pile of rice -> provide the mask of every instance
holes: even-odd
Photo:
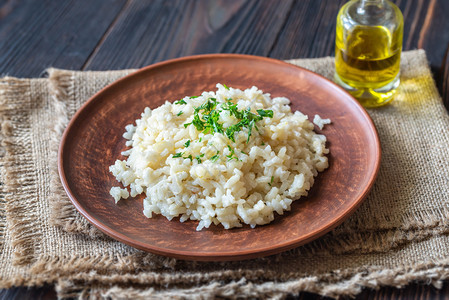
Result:
[[[122,153],[128,160],[118,160],[110,167],[110,171],[125,188],[112,187],[110,191],[116,202],[123,198],[133,197],[139,194],[145,193],[143,213],[149,218],[154,214],[161,214],[171,221],[175,217],[180,217],[181,223],[188,219],[199,221],[197,230],[220,224],[225,228],[241,227],[243,222],[253,227],[269,223],[274,219],[274,211],[281,215],[290,209],[292,201],[306,195],[314,182],[314,176],[328,167],[326,137],[313,131],[314,127],[307,116],[298,111],[292,113],[289,105],[290,101],[284,97],[271,98],[256,87],[251,88],[243,91],[217,84],[218,91],[203,92],[198,98],[184,97],[185,104],[176,104],[168,102],[155,109],[146,108],[135,125],[128,125],[123,136],[131,148]],[[265,117],[256,123],[258,131],[254,127],[248,143],[248,131],[245,129],[236,133],[234,142],[222,133],[208,134],[201,133],[192,125],[185,127],[184,124],[192,122],[195,108],[211,99],[215,98],[219,104],[231,100],[238,105],[239,110],[250,108],[253,113],[260,109],[268,109],[273,111],[273,118]],[[220,113],[220,120],[224,129],[238,122],[227,110]],[[316,115],[314,120],[320,126],[331,122]],[[183,157],[172,157],[177,153],[183,152]],[[218,153],[218,160],[210,159]],[[195,159],[184,158],[190,155]],[[188,140],[190,145],[186,147]]]

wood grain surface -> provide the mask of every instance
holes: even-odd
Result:
[[[25,0],[21,1],[5,1],[0,8],[0,64],[0,74],[22,77],[40,77],[45,69],[51,66],[72,69],[80,69],[88,56],[94,49],[112,21],[120,11],[124,2],[115,0],[105,1],[89,1],[87,6],[87,1],[44,1]],[[101,11],[101,16],[97,15]]]
[[[195,54],[218,52],[254,54],[282,59],[326,56],[334,54],[335,20],[339,7],[345,0],[308,0],[282,1],[266,0],[204,1],[182,0],[150,1],[128,0],[61,0],[57,1],[9,0],[0,0],[0,74],[22,77],[40,77],[46,67],[53,67],[86,70],[98,70],[140,67],[169,58]],[[404,50],[420,48],[425,49],[440,92],[447,107],[449,107],[449,65],[447,51],[449,40],[449,0],[396,0],[404,15]],[[384,288],[377,292],[367,290],[356,298],[361,299],[444,299],[449,297],[449,290],[447,282],[441,291],[424,285],[411,285],[404,289]],[[43,289],[18,288],[0,291],[1,299],[43,299],[52,293],[50,286]],[[319,298],[306,293],[301,299]]]
[[[159,0],[155,1],[130,1],[121,13],[114,27],[105,37],[104,41],[91,57],[84,68],[90,70],[104,70],[110,68],[139,68],[153,63],[172,58],[189,55],[211,53],[243,53],[256,55],[267,56],[282,26],[291,6],[291,1],[210,1],[206,0],[194,1],[186,1],[182,0],[172,1]]]

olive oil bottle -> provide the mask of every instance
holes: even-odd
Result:
[[[403,17],[399,8],[388,0],[351,0],[341,8],[337,17],[335,59],[335,81],[343,87],[357,99],[365,107],[376,107],[384,105],[392,100],[400,81],[399,76],[403,34]]]

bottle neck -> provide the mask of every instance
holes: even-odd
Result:
[[[386,0],[360,0],[357,9],[357,13],[360,15],[364,15],[367,17],[374,17],[379,16],[384,13],[386,6]]]
[[[361,0],[360,3],[361,1],[360,7],[364,7],[368,5],[375,5],[379,7],[381,7],[385,4],[385,0]]]

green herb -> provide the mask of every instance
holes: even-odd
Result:
[[[183,114],[183,111],[181,111],[176,115],[179,116]]]
[[[265,144],[263,141],[261,145],[264,146]]]
[[[181,105],[182,104],[187,104],[185,100],[182,99],[177,101],[173,104]]]
[[[233,99],[227,99],[228,101],[224,104],[222,105],[222,109],[224,110],[228,110],[230,113],[230,115],[234,115],[236,118],[241,119],[242,119],[242,115],[240,111],[238,111],[237,104],[236,104],[231,101]]]
[[[240,152],[248,156],[248,154],[246,152],[242,151]]]
[[[238,160],[237,156],[235,154],[234,148],[233,150],[228,144],[227,146],[230,152],[231,153],[225,156],[228,158],[228,161],[234,160],[232,159]]]
[[[260,116],[265,117],[273,118],[273,111],[271,110],[257,110],[257,112]]]
[[[201,158],[204,157],[205,154],[204,153],[200,155],[197,155],[195,158],[199,164],[202,163],[202,162]]]
[[[190,99],[194,99],[199,97],[201,96],[190,96]]]
[[[219,155],[217,150],[217,154],[211,157],[210,160],[213,162],[215,162],[219,159]]]
[[[229,87],[225,84],[223,84],[224,88],[228,90],[229,90]]]
[[[180,152],[176,153],[174,156],[173,154],[173,158],[177,158],[182,157],[183,153],[184,152]]]
[[[271,176],[271,183],[270,181],[269,186],[272,186],[272,184],[274,180],[274,176]]]
[[[206,114],[208,111],[209,113],[213,110],[214,110],[217,104],[216,98],[209,98],[208,101],[199,106],[200,107],[195,108],[195,112],[198,112],[202,110],[205,110]]]
[[[250,107],[239,111],[238,105],[232,102],[232,98],[227,98],[225,103],[219,105],[216,98],[211,97],[199,106],[194,108],[193,118],[191,122],[183,124],[185,128],[192,125],[200,132],[204,134],[211,134],[220,133],[228,137],[231,141],[235,142],[235,134],[246,129],[247,131],[247,143],[248,143],[254,127],[258,132],[257,122],[266,117],[273,118],[273,110],[257,110],[257,114],[252,112]],[[224,111],[229,111],[229,114],[237,119],[237,123],[225,129],[223,127],[223,123],[220,123],[220,114]],[[230,154],[226,155],[229,161],[234,159],[239,160],[231,146],[227,145]],[[209,159],[214,162],[220,158],[218,150],[216,154]],[[195,157],[199,164],[202,162],[201,158],[205,156],[202,154]],[[190,146],[192,140],[188,140],[184,145],[186,148]],[[184,100],[180,100],[174,103],[177,104],[186,104]],[[182,158],[193,160],[192,154]],[[173,157],[180,157],[184,154],[180,153]],[[196,98],[200,96],[193,96],[189,98]],[[226,85],[222,85],[227,89],[230,90]],[[197,141],[202,142],[202,137]],[[242,154],[249,155],[242,151],[241,151]],[[261,145],[265,145],[263,141]],[[212,146],[212,143],[207,143]],[[182,114],[181,111],[178,115]]]
[[[192,122],[183,124],[186,129],[189,125],[193,125],[197,130],[206,134],[209,133],[213,134],[218,132],[226,135],[231,141],[235,142],[235,133],[242,131],[245,127],[248,131],[247,144],[251,136],[253,128],[259,129],[255,123],[263,119],[263,117],[273,117],[273,110],[257,110],[257,114],[251,112],[249,107],[244,110],[239,110],[236,104],[231,101],[232,99],[228,98],[226,103],[221,105],[221,110],[217,109],[218,104],[216,98],[211,97],[204,103],[194,109],[194,117]],[[224,132],[223,124],[219,122],[220,113],[225,110],[229,111],[230,115],[235,116],[235,118],[239,120],[236,124],[229,126]]]
[[[199,106],[194,109],[194,117],[192,122],[184,124],[185,129],[190,125],[194,125],[197,130],[206,133],[204,134],[210,133],[214,133],[216,132],[223,133],[223,129],[222,124],[218,122],[220,115],[220,110],[216,110],[217,102],[216,98],[209,98],[208,101]]]
[[[202,142],[202,137],[200,137],[199,140],[199,142]]]
[[[256,122],[262,120],[263,118],[262,116],[252,113],[249,108],[242,111],[238,111],[236,103],[231,105],[229,101],[225,110],[229,110],[231,115],[233,115],[240,120],[238,123],[227,128],[226,132],[226,136],[234,142],[236,141],[234,137],[236,132],[240,131],[244,128],[248,128],[247,144],[249,140],[252,133],[252,129],[255,125]],[[257,131],[259,129],[256,127]]]

